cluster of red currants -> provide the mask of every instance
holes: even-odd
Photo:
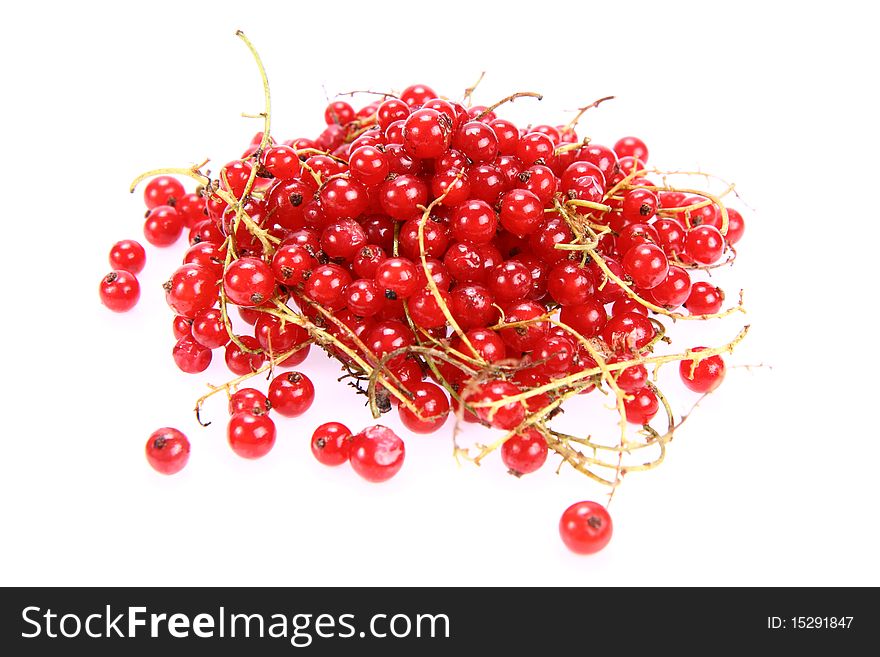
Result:
[[[548,457],[548,441],[526,418],[558,399],[550,383],[597,366],[593,344],[609,363],[634,362],[612,373],[625,398],[626,421],[644,426],[658,413],[659,403],[645,366],[637,362],[658,341],[658,320],[648,317],[650,307],[702,316],[718,314],[725,294],[709,282],[692,281],[692,273],[719,263],[744,233],[742,215],[705,197],[674,191],[647,177],[648,147],[629,136],[609,147],[579,139],[572,126],[536,125],[524,130],[482,106],[468,107],[442,98],[426,85],[415,85],[356,110],[347,101],[332,102],[325,110],[326,128],[314,139],[300,138],[280,143],[260,132],[243,154],[190,194],[174,176],[156,176],[146,185],[144,237],[152,246],[170,247],[188,230],[188,249],[163,288],[173,314],[174,362],[186,373],[204,372],[219,348],[230,371],[241,379],[270,367],[275,374],[266,396],[253,388],[230,389],[229,444],[243,458],[262,457],[276,440],[270,412],[291,418],[302,414],[314,400],[314,386],[304,373],[283,370],[299,366],[315,341],[366,381],[376,369],[384,376],[377,388],[412,433],[430,433],[442,427],[451,410],[461,411],[463,419],[514,432],[500,447],[504,465],[517,476],[538,470]],[[316,429],[311,448],[320,462],[333,465],[347,460],[367,479],[380,482],[397,472],[403,459],[403,442],[388,429],[376,426],[353,436],[345,426],[331,422]],[[145,252],[139,243],[125,239],[110,250],[111,272],[101,280],[100,299],[113,311],[127,311],[137,303]],[[160,429],[146,445],[150,462],[162,472],[175,472],[185,465],[189,444],[172,429]],[[695,392],[716,388],[725,374],[722,358],[716,355],[680,364],[682,380]],[[572,513],[567,526],[596,528],[596,515]],[[233,305],[252,332],[234,333],[228,312]],[[602,383],[600,377],[578,390],[586,394]],[[586,233],[596,238],[589,252],[582,248]],[[549,390],[522,398],[521,393],[541,387]],[[610,519],[599,523],[610,538]]]

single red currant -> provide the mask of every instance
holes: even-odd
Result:
[[[145,450],[148,463],[159,473],[169,475],[179,472],[188,462],[190,450],[190,444],[186,436],[178,430],[170,427],[164,427],[153,432],[147,441]]]
[[[286,417],[296,417],[306,412],[311,406],[314,401],[315,391],[313,383],[306,375],[295,371],[291,371],[275,377],[270,384],[267,396],[271,404],[271,408],[278,413]]]
[[[408,391],[412,394],[411,403],[416,408],[415,412],[402,402],[398,407],[399,412],[402,423],[411,431],[415,433],[432,433],[439,429],[446,421],[450,409],[449,398],[440,386],[429,382],[418,382],[408,385]]]
[[[228,407],[230,415],[243,412],[259,415],[268,414],[271,408],[271,403],[263,393],[253,388],[244,388],[232,394],[229,401]]]
[[[121,240],[113,245],[109,254],[109,259],[110,265],[113,270],[124,270],[136,275],[142,271],[146,262],[146,254],[143,246],[136,241],[132,240]]]
[[[200,373],[207,369],[211,362],[212,358],[212,351],[197,341],[191,336],[184,336],[178,340],[173,349],[172,354],[175,363],[182,372],[189,373]]]
[[[559,525],[559,530],[562,540],[568,549],[578,554],[592,554],[601,550],[607,545],[611,538],[613,530],[612,521],[605,507],[595,502],[589,501],[582,501],[568,507],[562,515]]]
[[[175,243],[183,233],[184,221],[173,207],[166,205],[159,205],[150,210],[147,215],[144,226],[144,236],[150,244],[159,247],[166,247]]]
[[[349,460],[351,432],[345,425],[337,422],[328,422],[317,427],[313,433],[311,441],[311,450],[316,459],[321,463],[328,466],[337,466]]]
[[[691,315],[705,315],[718,313],[722,306],[724,298],[724,294],[721,289],[706,282],[697,282],[692,285],[689,296],[685,302],[685,307]]]
[[[632,399],[624,399],[624,408],[627,422],[639,425],[645,425],[655,416],[659,409],[659,401],[656,395],[650,387],[645,386],[632,393]]]
[[[137,304],[140,294],[139,282],[134,274],[125,270],[114,270],[102,278],[99,288],[99,294],[101,301],[106,307],[115,312],[125,312],[130,310]]]
[[[700,225],[688,231],[685,240],[685,253],[698,264],[709,265],[716,263],[722,256],[725,246],[724,239],[718,229],[710,225]]]
[[[369,482],[383,482],[394,476],[402,467],[405,457],[405,447],[403,441],[389,428],[380,425],[376,425],[365,429],[351,437],[349,461],[356,473]]]
[[[186,194],[183,186],[177,179],[170,176],[159,176],[149,181],[145,187],[144,192],[144,200],[146,207],[150,210],[160,206],[169,206],[174,207],[178,201]]]
[[[259,343],[255,337],[246,335],[244,336],[237,336],[239,341],[250,351],[243,351],[234,341],[230,341],[226,346],[225,351],[225,362],[232,373],[241,376],[257,371],[262,366],[265,361],[266,356],[261,350]]]
[[[724,361],[720,355],[714,355],[697,360],[681,360],[679,368],[680,377],[687,388],[694,392],[701,393],[707,393],[716,389],[723,381],[726,369]],[[696,347],[690,351],[695,352],[704,351],[706,347]]]
[[[276,438],[276,429],[274,423],[268,414],[257,415],[247,412],[240,412],[231,416],[227,429],[227,437],[229,445],[238,456],[249,459],[255,459],[265,456],[274,446]]]
[[[615,143],[614,150],[618,158],[629,157],[636,157],[643,163],[647,162],[649,153],[646,145],[641,139],[631,136],[621,138]]]
[[[501,446],[501,457],[504,464],[508,469],[510,473],[517,477],[537,471],[545,462],[548,454],[548,447],[545,438],[536,430],[530,427],[523,432],[510,437]]]

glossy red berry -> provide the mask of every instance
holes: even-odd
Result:
[[[229,300],[233,303],[243,306],[256,306],[260,305],[272,297],[275,285],[275,277],[269,265],[256,258],[248,257],[243,257],[229,263],[223,275],[224,290]]]
[[[237,391],[231,395],[228,406],[229,414],[232,415],[243,412],[259,415],[268,414],[271,408],[271,404],[263,393],[253,388],[244,388]]]
[[[238,456],[249,459],[255,459],[265,456],[274,446],[276,438],[276,429],[274,423],[268,414],[257,415],[247,412],[240,412],[231,416],[227,429],[227,439],[231,448]]]
[[[400,96],[400,100],[406,103],[410,108],[417,107],[424,105],[427,101],[437,97],[437,93],[433,89],[426,85],[422,84],[415,84],[404,89]]]
[[[716,263],[722,256],[725,246],[724,239],[718,229],[710,225],[700,225],[688,231],[685,240],[685,253],[696,262],[703,265],[710,265]]]
[[[381,185],[379,194],[380,202],[383,211],[393,218],[400,220],[408,220],[420,214],[419,206],[423,207],[427,204],[428,192],[427,185],[419,178],[409,175],[399,175],[392,180],[388,180]]]
[[[452,143],[454,147],[458,150],[472,162],[478,164],[492,162],[499,153],[499,144],[496,132],[488,125],[481,121],[471,121],[464,124],[456,133]]]
[[[497,380],[478,384],[473,391],[466,392],[464,399],[467,403],[475,407],[474,410],[479,418],[484,422],[496,428],[510,430],[520,425],[525,418],[526,407],[519,401],[505,403],[495,408],[489,405],[520,393],[519,388],[513,383],[503,380]]]
[[[345,305],[345,299],[344,292],[347,285],[352,281],[352,277],[346,269],[334,264],[328,264],[315,267],[305,284],[303,290],[306,297],[330,310],[341,310]]]
[[[586,338],[596,337],[603,331],[608,320],[606,311],[602,303],[596,299],[589,299],[582,304],[566,306],[562,308],[560,315],[560,321],[573,329],[578,333]]]
[[[398,406],[398,409],[402,423],[412,432],[425,434],[435,432],[445,423],[450,410],[449,398],[441,387],[432,383],[423,381],[410,384],[408,390],[412,396],[410,401],[416,410],[412,410],[406,405],[402,403]]]
[[[374,146],[360,146],[350,154],[349,164],[351,177],[367,187],[373,187],[383,182],[390,172],[390,165],[384,151]]]
[[[152,432],[146,444],[145,451],[147,460],[153,469],[162,474],[169,475],[179,472],[188,462],[190,450],[190,444],[186,436],[178,430],[170,427],[165,427]]]
[[[563,543],[573,552],[579,554],[593,554],[604,548],[611,539],[613,528],[611,519],[605,507],[595,502],[583,501],[569,506],[562,515],[559,525],[559,530]]]
[[[273,410],[286,417],[296,417],[306,412],[311,406],[314,401],[315,391],[313,383],[306,375],[296,371],[292,371],[276,376],[270,383],[267,396]]]
[[[661,248],[653,244],[646,244],[635,245],[625,253],[621,263],[625,272],[637,287],[646,290],[654,288],[665,279],[669,270],[669,265],[667,257]]]
[[[384,130],[394,122],[404,120],[409,116],[410,108],[406,102],[396,98],[389,98],[382,102],[377,109],[377,118],[380,129]]]
[[[367,244],[367,238],[363,229],[356,221],[349,219],[342,219],[328,225],[324,229],[321,238],[321,248],[327,256],[335,260],[351,260],[361,248]]]
[[[365,429],[351,437],[349,461],[356,473],[369,482],[383,482],[394,476],[402,467],[405,457],[405,447],[403,441],[389,428],[380,425],[376,425]]]
[[[535,367],[545,374],[551,376],[558,376],[571,372],[576,354],[576,347],[570,338],[558,335],[547,334],[539,341],[532,352],[532,359]]]
[[[432,291],[428,289],[422,289],[408,299],[408,306],[411,318],[416,325],[422,328],[433,329],[444,327],[447,322],[446,316]],[[453,301],[451,295],[444,290],[438,289],[439,294],[446,306],[451,309]]]
[[[150,244],[159,247],[166,247],[175,243],[182,234],[184,226],[183,220],[173,206],[161,205],[155,207],[148,212],[143,229],[145,237]]]
[[[109,254],[109,261],[112,270],[124,270],[136,275],[142,271],[146,262],[146,254],[143,246],[136,241],[132,240],[121,240],[113,245]]]
[[[691,282],[690,277],[686,270],[674,265],[669,267],[668,273],[662,282],[650,290],[651,296],[656,304],[669,309],[677,308],[687,300],[691,291]]]
[[[332,178],[325,183],[318,192],[322,211],[324,216],[329,223],[341,219],[355,219],[367,210],[369,202],[365,188],[357,181],[345,178]]]
[[[391,300],[407,298],[417,292],[421,286],[419,279],[418,270],[414,262],[406,258],[393,257],[386,259],[379,264],[376,270],[375,279],[380,292]]]
[[[656,395],[651,388],[646,386],[637,390],[632,393],[632,399],[624,399],[624,408],[627,422],[634,424],[641,425],[647,424],[657,413],[659,409],[659,401]]]
[[[259,343],[255,337],[251,336],[238,336],[239,341],[250,351],[243,351],[234,341],[230,341],[226,346],[225,351],[225,362],[232,373],[240,376],[257,371],[263,364],[266,358],[260,347]]]
[[[114,270],[103,277],[99,286],[99,294],[101,301],[106,307],[115,312],[125,312],[130,310],[137,304],[140,294],[139,282],[134,274],[125,270]]]
[[[498,310],[494,305],[495,301],[490,291],[485,287],[479,284],[467,283],[455,287],[450,294],[451,301],[450,308],[453,316],[461,329],[466,330],[473,328],[482,328],[494,323],[498,318]]]
[[[442,155],[450,145],[452,136],[453,120],[449,115],[433,109],[422,108],[413,112],[405,119],[403,129],[403,145],[409,155],[417,159],[436,158]]]
[[[510,437],[501,446],[501,457],[504,464],[508,469],[510,473],[518,477],[538,470],[545,463],[548,453],[548,447],[545,438],[536,430],[530,427],[523,432]]]
[[[349,460],[351,431],[343,424],[336,422],[329,422],[318,426],[313,433],[310,445],[312,453],[319,462],[328,466],[337,466]]]
[[[653,339],[655,332],[654,326],[647,317],[641,314],[632,312],[628,312],[616,315],[609,319],[602,331],[602,337],[612,350],[618,353],[638,353]]]
[[[343,126],[354,120],[355,116],[355,112],[351,105],[345,101],[338,100],[329,103],[324,112],[325,121],[327,125],[338,125]]]
[[[277,145],[267,148],[262,157],[262,165],[264,170],[272,177],[278,179],[289,179],[299,175],[301,168],[300,161],[296,151],[291,147],[284,145]]]
[[[414,343],[414,337],[412,331],[404,324],[395,320],[387,320],[374,325],[364,336],[364,343],[374,355],[380,358],[392,352],[404,349]],[[403,362],[406,357],[405,352],[393,357],[388,361],[388,365],[393,367]]]
[[[621,212],[625,220],[637,222],[647,222],[655,216],[659,204],[659,200],[655,192],[647,189],[637,188],[628,191],[624,194]]]
[[[503,195],[499,219],[502,226],[507,230],[517,236],[524,236],[535,232],[543,222],[544,218],[543,206],[539,198],[532,192],[522,189],[515,189]]]
[[[615,143],[614,150],[618,158],[629,157],[636,157],[643,163],[647,163],[649,153],[646,145],[641,139],[631,136],[621,138]]]
[[[174,207],[177,201],[181,199],[185,194],[184,186],[177,179],[170,176],[158,176],[149,181],[144,189],[144,200],[146,207],[150,210],[160,206],[169,206]]]
[[[552,298],[562,306],[571,306],[583,304],[593,297],[594,291],[592,276],[589,270],[573,262],[563,262],[556,265],[547,273],[547,289]]]
[[[713,391],[721,384],[725,376],[726,368],[723,358],[719,355],[714,355],[698,360],[681,360],[679,368],[680,377],[685,386],[693,392],[706,393]],[[706,347],[697,347],[690,350],[694,352],[704,351]]]
[[[515,324],[515,326],[499,328],[499,334],[505,343],[518,352],[531,352],[548,330],[549,326],[546,322],[538,321],[533,321],[547,312],[543,306],[533,301],[524,301],[505,307],[505,324]],[[525,325],[521,322],[530,322]]]
[[[493,209],[485,201],[477,200],[469,200],[455,208],[451,220],[452,231],[455,239],[476,244],[488,243],[494,238],[498,223],[497,217]]]
[[[209,349],[214,349],[225,346],[230,340],[226,327],[223,321],[221,311],[214,308],[207,308],[196,313],[194,319],[190,320],[192,337],[200,344]]]
[[[685,303],[685,307],[691,315],[704,315],[718,313],[722,306],[724,298],[724,294],[721,289],[706,282],[697,282],[692,285],[690,293]]]
[[[204,371],[210,365],[212,358],[212,351],[197,341],[191,336],[182,336],[175,345],[172,351],[173,360],[180,370],[186,373],[199,373]]]
[[[487,276],[487,284],[495,300],[500,303],[506,303],[518,301],[525,299],[532,289],[532,277],[530,271],[523,263],[516,260],[508,260],[490,270]]]
[[[554,161],[554,156],[555,146],[551,138],[541,132],[531,132],[522,136],[517,144],[516,157],[527,167],[537,164],[541,164],[551,166]]]

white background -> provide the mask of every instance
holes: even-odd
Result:
[[[487,585],[878,584],[877,284],[877,47],[867,3],[684,3],[437,3],[337,3],[106,3],[15,3],[7,7],[2,52],[2,122],[3,256],[0,260],[3,414],[0,424],[0,584]],[[358,429],[372,422],[358,397],[336,382],[332,363],[316,353],[305,367],[317,382],[318,400],[305,417],[280,422],[274,452],[256,463],[237,459],[225,444],[222,402],[205,407],[215,424],[201,431],[189,410],[206,383],[225,380],[222,361],[202,376],[183,375],[170,359],[170,317],[160,288],[183,249],[150,254],[137,310],[119,317],[102,308],[96,294],[109,246],[118,238],[141,238],[142,203],[127,185],[141,171],[160,166],[185,166],[210,156],[218,165],[240,154],[258,125],[239,113],[261,111],[262,96],[253,60],[233,34],[241,27],[263,55],[272,86],[276,136],[315,135],[328,94],[365,87],[383,90],[422,81],[453,97],[487,71],[475,99],[487,104],[516,90],[541,90],[544,102],[524,100],[501,113],[523,123],[565,122],[573,108],[609,93],[619,98],[587,116],[580,130],[607,144],[628,133],[643,136],[658,167],[700,167],[737,181],[748,225],[737,266],[725,280],[728,291],[744,286],[753,331],[729,364],[765,366],[735,369],[678,434],[662,468],[628,477],[612,502],[615,536],[603,553],[585,559],[566,552],[555,529],[562,509],[580,499],[605,500],[605,491],[569,469],[555,477],[552,466],[520,481],[506,475],[496,455],[479,468],[454,464],[448,426],[433,436],[407,436],[407,461],[401,473],[383,486],[364,483],[348,468],[327,469],[313,460],[307,444],[316,424],[335,419]],[[193,440],[190,465],[174,478],[154,474],[142,456],[147,435],[162,425],[178,426]],[[720,343],[736,333],[744,319],[701,328],[699,341]],[[677,412],[694,400],[671,377]],[[698,339],[678,325],[670,332],[681,349]],[[594,424],[592,412],[567,417],[586,434]]]

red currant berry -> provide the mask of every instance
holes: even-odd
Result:
[[[267,414],[257,415],[247,412],[241,412],[231,416],[227,429],[227,437],[229,445],[238,456],[249,459],[255,459],[265,456],[274,446],[276,438],[276,430],[274,422]]]
[[[743,217],[738,211],[732,208],[726,208],[728,216],[728,222],[727,231],[724,236],[728,244],[736,244],[742,238],[745,229]]]
[[[626,312],[634,312],[648,317],[648,310],[645,306],[631,298],[623,298],[615,301],[612,306],[611,313],[613,315],[619,315]]]
[[[405,457],[405,447],[403,441],[389,428],[380,425],[376,425],[365,429],[351,437],[349,461],[357,474],[368,481],[373,482],[383,482],[394,476],[402,467]]]
[[[106,307],[115,312],[125,312],[130,310],[137,304],[140,294],[139,282],[133,273],[125,270],[114,270],[107,274],[101,281],[99,288],[99,294],[101,301]]]
[[[380,263],[376,270],[375,279],[378,285],[380,292],[392,300],[406,298],[418,291],[421,286],[416,265],[410,260],[406,258],[395,257],[386,259]]]
[[[503,195],[500,216],[500,222],[505,229],[518,236],[528,235],[536,231],[543,222],[543,206],[538,198],[534,193],[521,189],[515,189]]]
[[[194,320],[177,315],[175,315],[173,319],[172,329],[175,340],[178,340],[186,336],[192,336],[192,329],[193,321]]]
[[[447,322],[446,316],[435,295],[428,289],[423,289],[408,299],[408,307],[411,318],[416,325],[425,329],[434,329],[444,327]],[[446,306],[451,309],[453,304],[452,296],[443,289],[438,289],[439,294]]]
[[[206,218],[207,218],[207,212],[205,199],[201,195],[194,193],[189,193],[178,199],[174,207],[183,221],[185,227],[190,228]]]
[[[551,138],[546,135],[539,132],[529,132],[520,138],[515,155],[521,162],[527,166],[531,166],[535,164],[540,164],[552,166],[554,159],[555,146]]]
[[[550,376],[562,375],[572,371],[576,350],[575,346],[570,338],[557,335],[548,334],[540,339],[532,352],[532,358],[536,368]]]
[[[594,293],[594,287],[590,271],[586,268],[572,262],[563,262],[554,266],[549,272],[547,278],[547,289],[552,298],[562,306],[580,305],[592,298]]]
[[[150,210],[146,218],[143,230],[145,237],[150,244],[159,247],[166,247],[175,243],[181,235],[184,227],[184,221],[172,206],[161,205]]]
[[[489,404],[517,395],[521,392],[517,386],[509,381],[498,380],[478,384],[474,390],[465,394],[464,401],[468,404],[475,407],[474,410],[479,418],[484,422],[496,428],[507,430],[513,429],[521,424],[525,418],[526,407],[520,402],[508,402],[494,408]]]
[[[328,422],[317,427],[313,433],[311,441],[311,450],[316,459],[321,463],[328,466],[337,466],[349,460],[351,431],[343,424],[336,422]]]
[[[676,308],[683,304],[689,297],[691,290],[691,282],[689,274],[683,268],[676,266],[670,266],[665,279],[650,291],[655,303],[668,309]]]
[[[647,162],[649,153],[645,144],[640,138],[629,136],[620,139],[615,143],[614,150],[618,158],[629,157],[633,157],[637,158],[643,163]]]
[[[557,217],[551,217],[543,222],[537,231],[532,234],[529,239],[529,246],[533,254],[548,266],[568,258],[572,252],[555,247],[559,244],[567,244],[574,241],[574,235],[565,220]]]
[[[191,329],[192,337],[200,344],[209,349],[214,349],[225,346],[230,340],[220,309],[209,308],[199,311],[191,321]]]
[[[694,392],[701,393],[707,393],[716,389],[723,381],[726,369],[724,361],[720,355],[714,355],[697,360],[681,360],[679,367],[680,377],[687,388]],[[695,352],[704,351],[706,347],[696,347],[690,351]]]
[[[498,154],[499,146],[497,134],[489,125],[481,121],[471,121],[464,124],[456,133],[452,143],[459,151],[474,163],[478,164],[492,162]]]
[[[375,325],[365,335],[364,343],[376,357],[380,358],[392,352],[404,349],[414,343],[414,337],[412,331],[405,325],[398,321],[388,320]],[[388,360],[389,367],[394,367],[405,361],[406,355],[402,353]]]
[[[275,377],[270,384],[267,396],[271,404],[271,408],[278,413],[287,417],[296,417],[306,412],[312,405],[315,395],[315,391],[313,383],[306,375],[299,372],[293,371]]]
[[[232,373],[241,376],[255,372],[261,368],[265,360],[265,355],[260,349],[259,343],[254,336],[237,336],[239,341],[250,351],[243,351],[234,341],[230,341],[226,346],[225,351],[225,362]]]
[[[419,178],[408,175],[401,175],[382,184],[380,191],[380,202],[383,211],[394,219],[407,220],[420,213],[419,206],[427,205],[428,191],[427,185]]]
[[[408,104],[401,100],[396,98],[389,98],[380,104],[377,110],[377,120],[380,128],[384,131],[390,125],[395,122],[404,120],[410,115],[410,109]]]
[[[669,270],[668,260],[662,249],[653,244],[641,244],[633,247],[627,251],[622,260],[623,269],[632,280],[636,286],[644,290],[652,289],[664,281]]]
[[[639,425],[646,425],[656,415],[659,409],[659,402],[657,396],[650,388],[646,386],[632,393],[632,399],[624,399],[624,408],[627,422]]]
[[[513,435],[502,444],[501,451],[501,457],[504,464],[508,469],[510,473],[518,477],[538,470],[545,463],[548,453],[548,447],[545,439],[536,429],[529,428],[521,433]]]
[[[487,284],[495,300],[501,303],[509,303],[525,299],[532,289],[532,277],[530,271],[523,263],[516,260],[508,260],[490,270],[487,279]]]
[[[549,167],[542,165],[534,165],[519,174],[518,179],[522,188],[535,194],[543,205],[551,204],[557,190],[557,179],[553,171]]]
[[[327,125],[338,125],[343,126],[349,123],[355,119],[355,111],[348,102],[338,100],[329,103],[325,110],[324,115],[325,121]]]
[[[159,176],[149,181],[144,190],[144,201],[147,208],[151,210],[160,206],[169,206],[174,207],[178,201],[186,194],[183,185],[175,178],[168,176]]]
[[[377,147],[367,145],[359,147],[350,154],[350,173],[353,179],[368,187],[373,187],[383,182],[390,172],[390,165],[384,152]]]
[[[703,265],[710,265],[716,263],[722,256],[725,246],[724,239],[718,229],[710,225],[701,225],[689,230],[685,239],[685,253],[694,261]]]
[[[559,526],[560,536],[568,549],[578,554],[592,554],[599,551],[605,547],[611,539],[613,528],[610,516],[603,506],[595,502],[585,501],[571,505],[562,515]]]
[[[449,236],[446,227],[438,222],[431,219],[424,220],[420,217],[405,222],[401,227],[399,235],[399,241],[400,253],[411,260],[419,260],[421,253],[419,235],[420,224],[422,226],[422,241],[424,253],[428,256],[438,258],[443,257],[449,247]]]
[[[224,273],[223,280],[225,293],[231,302],[241,306],[256,306],[260,305],[272,297],[275,285],[275,277],[270,267],[260,259],[249,257],[243,257],[229,263]]]
[[[466,173],[458,169],[439,170],[431,179],[431,190],[434,198],[443,198],[439,200],[439,206],[452,207],[456,206],[467,200],[470,195],[470,184]]]
[[[179,472],[188,462],[190,450],[190,444],[186,436],[177,429],[166,427],[157,430],[152,433],[147,441],[145,450],[148,463],[159,473],[169,475]]]
[[[412,394],[411,403],[416,408],[415,412],[402,402],[398,407],[398,409],[402,423],[411,431],[415,433],[432,433],[439,429],[446,421],[450,408],[448,395],[438,385],[428,382],[419,382],[408,385],[408,390]]]
[[[422,108],[411,113],[405,120],[403,128],[403,144],[408,154],[415,158],[424,159],[440,157],[450,145],[453,125],[452,117],[447,114],[431,109]]]
[[[277,316],[264,312],[260,312],[254,326],[255,336],[260,346],[265,353],[272,355],[285,353],[309,340],[309,334],[305,329],[290,321],[286,321]]]
[[[697,282],[692,285],[690,293],[685,303],[685,307],[691,315],[705,315],[718,313],[722,306],[724,298],[724,293],[720,288],[705,282]]]
[[[586,338],[596,337],[603,331],[608,320],[604,305],[598,299],[590,299],[581,304],[563,307],[560,314],[560,321]]]
[[[652,190],[637,188],[628,191],[624,194],[624,198],[621,213],[626,220],[636,222],[647,222],[655,216],[659,202],[657,195]]]
[[[349,219],[341,219],[324,228],[321,238],[321,247],[325,254],[335,260],[351,260],[355,255],[367,242],[367,238],[363,229],[356,221]]]
[[[494,304],[494,298],[487,288],[478,284],[463,284],[455,287],[451,293],[451,304],[450,309],[455,320],[464,331],[473,328],[481,328],[493,323],[498,319],[498,312]]]
[[[330,310],[339,310],[345,307],[345,299],[344,292],[346,287],[352,280],[351,276],[347,270],[337,265],[329,264],[315,267],[304,286],[304,293],[306,297]]]
[[[346,305],[351,312],[361,317],[371,317],[377,314],[383,309],[385,298],[375,280],[371,279],[356,279],[346,287],[345,294]]]
[[[184,336],[178,340],[173,349],[172,354],[175,363],[182,372],[189,373],[199,373],[204,371],[210,365],[212,358],[212,354],[211,349],[207,348],[197,341],[191,336]]]
[[[469,166],[467,173],[471,188],[471,198],[482,200],[494,206],[499,197],[506,189],[506,182],[497,166],[488,164]]]
[[[610,318],[602,331],[602,337],[611,349],[617,353],[638,353],[653,339],[655,332],[654,326],[646,316],[637,313],[627,312]]]
[[[482,244],[490,242],[495,235],[498,222],[495,212],[485,201],[477,200],[470,200],[456,207],[451,220],[453,236],[460,241],[465,241],[476,244]]]
[[[647,369],[641,364],[634,364],[622,369],[611,371],[619,388],[626,393],[632,394],[645,387],[648,379]],[[616,356],[607,360],[608,364],[612,364],[622,362],[628,359],[622,356]]]
[[[136,275],[142,271],[146,262],[146,254],[143,246],[133,240],[123,240],[114,244],[110,251],[109,258],[110,265],[113,270],[124,270]]]
[[[420,84],[415,84],[404,89],[400,96],[400,100],[406,103],[410,108],[417,107],[424,105],[427,101],[437,97],[436,91],[426,85]]]
[[[285,145],[276,145],[268,148],[263,155],[262,162],[263,169],[274,178],[279,179],[290,179],[299,175],[301,168],[299,157],[294,149]]]
[[[504,119],[494,119],[488,123],[495,133],[498,143],[498,153],[505,155],[515,155],[519,142],[520,136],[520,132],[516,125]]]
[[[263,415],[269,413],[271,408],[271,404],[263,393],[253,388],[244,388],[237,391],[231,395],[228,406],[229,414],[233,415],[237,413],[248,413],[256,415]]]
[[[319,198],[324,217],[329,223],[344,218],[355,219],[367,210],[369,202],[365,188],[359,182],[344,178],[333,178],[324,183],[319,192]]]

